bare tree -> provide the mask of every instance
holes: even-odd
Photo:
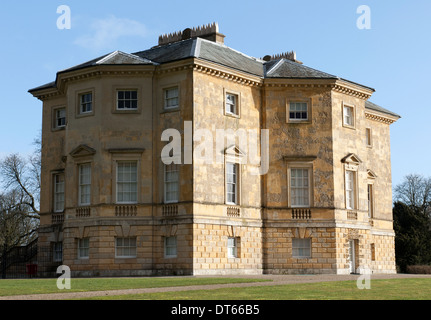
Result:
[[[41,151],[41,140],[40,136],[33,141],[36,148],[33,154],[27,159],[17,154],[11,154],[0,161],[0,178],[4,189],[0,195],[0,244],[4,250],[20,245],[23,245],[35,238],[40,218],[39,211],[40,189]]]
[[[29,215],[28,210],[28,206],[25,202],[25,194],[20,190],[12,190],[5,194],[0,194],[0,245],[3,250],[7,251],[7,249],[29,243],[35,238],[35,234],[38,224],[38,217],[33,215]]]
[[[21,198],[20,196],[18,205],[26,207],[29,216],[35,218],[39,218],[38,199],[37,193],[38,194],[40,187],[40,180],[38,176],[35,176],[35,169],[33,164],[17,154],[8,155],[3,161],[0,162],[0,173],[3,178],[3,182],[6,190],[13,191],[21,193]]]
[[[417,208],[424,212],[429,213],[431,206],[431,177],[426,179],[423,175],[415,174],[411,174],[406,176],[403,182],[395,187],[395,200],[404,203],[409,206]]]

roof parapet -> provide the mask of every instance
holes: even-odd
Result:
[[[187,28],[182,31],[179,31],[167,34],[160,35],[158,43],[159,46],[180,41],[198,37],[212,41],[217,43],[224,44],[224,40],[225,36],[219,32],[219,27],[217,22],[213,22],[213,23],[201,26],[191,28]]]

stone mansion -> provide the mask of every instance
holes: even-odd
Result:
[[[116,51],[57,73],[55,81],[28,91],[43,102],[41,218],[38,236],[39,254],[45,256],[39,270],[41,274],[54,275],[58,265],[69,265],[73,276],[231,275],[242,274],[339,274],[362,273],[369,268],[374,273],[396,273],[392,211],[390,125],[399,119],[398,115],[369,101],[374,89],[306,66],[292,52],[255,58],[226,46],[216,23],[160,36],[158,45],[143,51],[132,53]],[[222,144],[210,143],[211,148],[203,150],[202,143],[208,132],[214,139],[222,131]],[[169,162],[163,152],[175,138],[180,145],[167,151]],[[222,161],[205,161],[197,155],[202,152]],[[239,132],[249,132],[247,143],[241,143]],[[268,170],[259,172],[266,161]],[[177,133],[165,138],[165,132]]]

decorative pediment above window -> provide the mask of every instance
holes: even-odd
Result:
[[[372,170],[368,169],[367,172],[367,178],[370,179],[376,179],[377,177],[377,176]]]
[[[93,156],[96,152],[96,150],[86,145],[81,145],[71,151],[70,154],[73,158],[83,157],[88,156]]]
[[[231,155],[243,157],[247,155],[241,150],[241,149],[234,145],[231,146],[225,149],[225,155]]]
[[[247,154],[244,152],[238,147],[234,145],[230,146],[231,147],[226,148],[224,152],[226,160],[238,163],[240,163],[245,159],[247,158]]]
[[[355,165],[358,165],[362,163],[362,161],[356,154],[352,153],[349,154],[341,160],[342,162],[343,163]]]

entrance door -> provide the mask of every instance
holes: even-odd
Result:
[[[355,240],[349,240],[349,270],[351,274],[356,273],[355,267],[356,263],[355,242]]]

